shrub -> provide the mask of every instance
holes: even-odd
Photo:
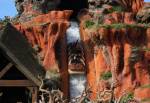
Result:
[[[96,23],[91,20],[87,20],[86,22],[85,20],[85,26],[86,28],[90,28]]]
[[[150,88],[150,84],[146,84],[148,85],[142,85],[141,88]]]
[[[105,80],[107,80],[111,78],[112,77],[112,73],[109,71],[110,72],[106,72],[102,74],[101,73],[100,79]]]
[[[143,48],[143,51],[150,51],[150,48]]]
[[[117,12],[121,12],[126,11],[120,6],[113,6],[112,9],[109,10],[108,13]]]
[[[146,98],[141,100],[142,103],[146,103],[150,102],[150,98]]]
[[[134,99],[134,95],[131,91],[131,93],[128,93],[121,98],[120,103],[129,103],[127,102]]]
[[[5,25],[10,22],[10,18],[7,16],[5,16],[4,20],[0,20],[0,24]]]

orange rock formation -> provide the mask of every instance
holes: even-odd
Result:
[[[23,24],[16,25],[17,29],[22,32],[28,40],[29,42],[36,51],[37,51],[40,58],[39,58],[42,63],[42,64],[47,70],[50,69],[58,69],[58,67],[55,55],[55,45],[57,41],[65,36],[65,32],[67,28],[69,25],[68,19],[70,15],[71,11],[67,11],[68,10],[64,11],[52,11],[49,13],[44,15],[40,15],[34,18],[30,21],[26,22]],[[44,18],[46,19],[43,19]]]
[[[67,10],[63,10],[65,11],[52,11],[47,14],[40,15],[34,18],[30,21],[20,24],[15,25],[16,28],[26,37],[28,41],[34,49],[37,55],[37,57],[40,63],[44,66],[46,71],[51,70],[56,70],[59,72],[60,72],[62,80],[62,87],[61,87],[63,92],[66,97],[68,96],[68,82],[67,57],[67,50],[66,37],[65,33],[67,28],[68,28],[69,24],[68,20],[72,12],[73,11]]]
[[[144,0],[117,0],[117,3],[118,1],[120,5],[121,3],[121,7],[122,6],[128,10],[133,12],[136,13],[140,10],[138,9],[141,9],[142,8],[144,4]]]
[[[96,29],[93,28],[89,29],[85,28],[84,24],[82,21],[80,27],[81,33],[81,37],[83,41],[84,46],[85,56],[87,67],[87,77],[89,85],[92,87],[92,91],[93,91],[95,95],[91,95],[94,99],[98,90],[102,90],[106,88],[108,84],[106,83],[102,80],[100,78],[101,75],[106,72],[111,71],[112,75],[112,82],[114,83],[115,87],[115,95],[117,98],[123,94],[125,92],[133,92],[135,97],[136,98],[140,100],[144,99],[145,98],[150,98],[150,93],[149,95],[150,88],[140,88],[145,85],[149,85],[150,81],[150,70],[149,72],[150,66],[149,68],[150,60],[150,51],[146,50],[150,48],[149,44],[150,44],[149,38],[150,36],[150,30],[148,27],[147,29],[140,25],[137,27],[125,27],[120,28],[110,27],[111,28],[104,27],[100,27]],[[134,25],[136,22],[134,18],[134,14],[130,12],[119,13],[113,12],[115,13],[108,14],[104,20],[104,25],[111,25],[119,23]],[[98,37],[101,42],[97,42],[95,39],[94,43],[92,37]],[[108,15],[110,19],[107,18]]]

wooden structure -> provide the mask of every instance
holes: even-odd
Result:
[[[39,87],[41,83],[39,79],[38,80],[38,75],[43,76],[44,76],[44,72],[43,68],[39,65],[35,57],[34,58],[34,53],[32,49],[23,36],[10,24],[7,24],[7,25],[4,29],[0,31],[0,93],[0,103],[1,101],[1,96],[3,96],[3,93],[1,93],[1,90],[5,89],[14,88],[16,93],[19,91],[19,88],[25,88],[29,90],[29,93],[26,95],[30,95],[31,93],[31,97],[32,103],[36,103],[37,102],[37,98],[38,88]],[[10,98],[12,97],[8,97],[6,98]],[[19,103],[22,101],[18,101]],[[29,102],[31,103],[31,101],[27,101]],[[10,102],[12,102],[11,100]],[[16,100],[15,102],[17,102]],[[18,87],[18,90],[17,89]],[[15,93],[14,94],[15,96]]]

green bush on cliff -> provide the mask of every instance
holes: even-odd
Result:
[[[150,48],[143,48],[143,51],[150,51]]]
[[[119,12],[123,12],[125,10],[120,6],[113,6],[112,9],[110,9],[107,13]]]
[[[143,85],[140,87],[144,89],[145,88],[150,88],[150,84],[146,84],[148,85]]]
[[[109,71],[110,72],[106,72],[102,74],[101,73],[100,79],[105,80],[107,80],[111,78],[112,77],[112,73]]]
[[[130,93],[128,93],[122,97],[119,103],[129,103],[127,102],[134,99],[134,95],[131,91]]]
[[[150,98],[144,98],[146,99],[142,99],[141,102],[142,103],[149,103],[150,102]]]
[[[85,20],[85,27],[87,28],[91,28],[95,23],[95,22],[91,20],[87,20],[86,22]]]
[[[127,26],[121,23],[117,23],[119,24],[114,24],[110,25],[110,28],[118,29],[125,28]]]
[[[100,24],[97,26],[98,28],[101,27],[109,29],[117,29],[128,28],[132,28],[140,30],[141,29],[149,28],[150,26],[150,25],[140,24],[129,24],[119,23],[115,23],[113,24]]]
[[[150,28],[150,25],[148,24],[129,24],[121,23],[107,24],[102,24],[103,22],[102,23],[103,17],[102,17],[98,19],[100,19],[98,22],[98,24],[96,23],[92,20],[88,20],[84,22],[84,24],[86,28],[90,28],[94,26],[95,24],[96,26],[96,28],[100,28],[101,27],[109,29],[114,29],[112,28],[116,29],[129,28],[133,28],[139,30],[143,29]]]
[[[10,22],[10,18],[6,16],[4,20],[1,19],[0,22],[1,25],[5,25]]]

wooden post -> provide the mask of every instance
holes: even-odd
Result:
[[[38,92],[37,87],[27,87],[30,91],[32,94],[32,103],[37,103],[37,94]]]

